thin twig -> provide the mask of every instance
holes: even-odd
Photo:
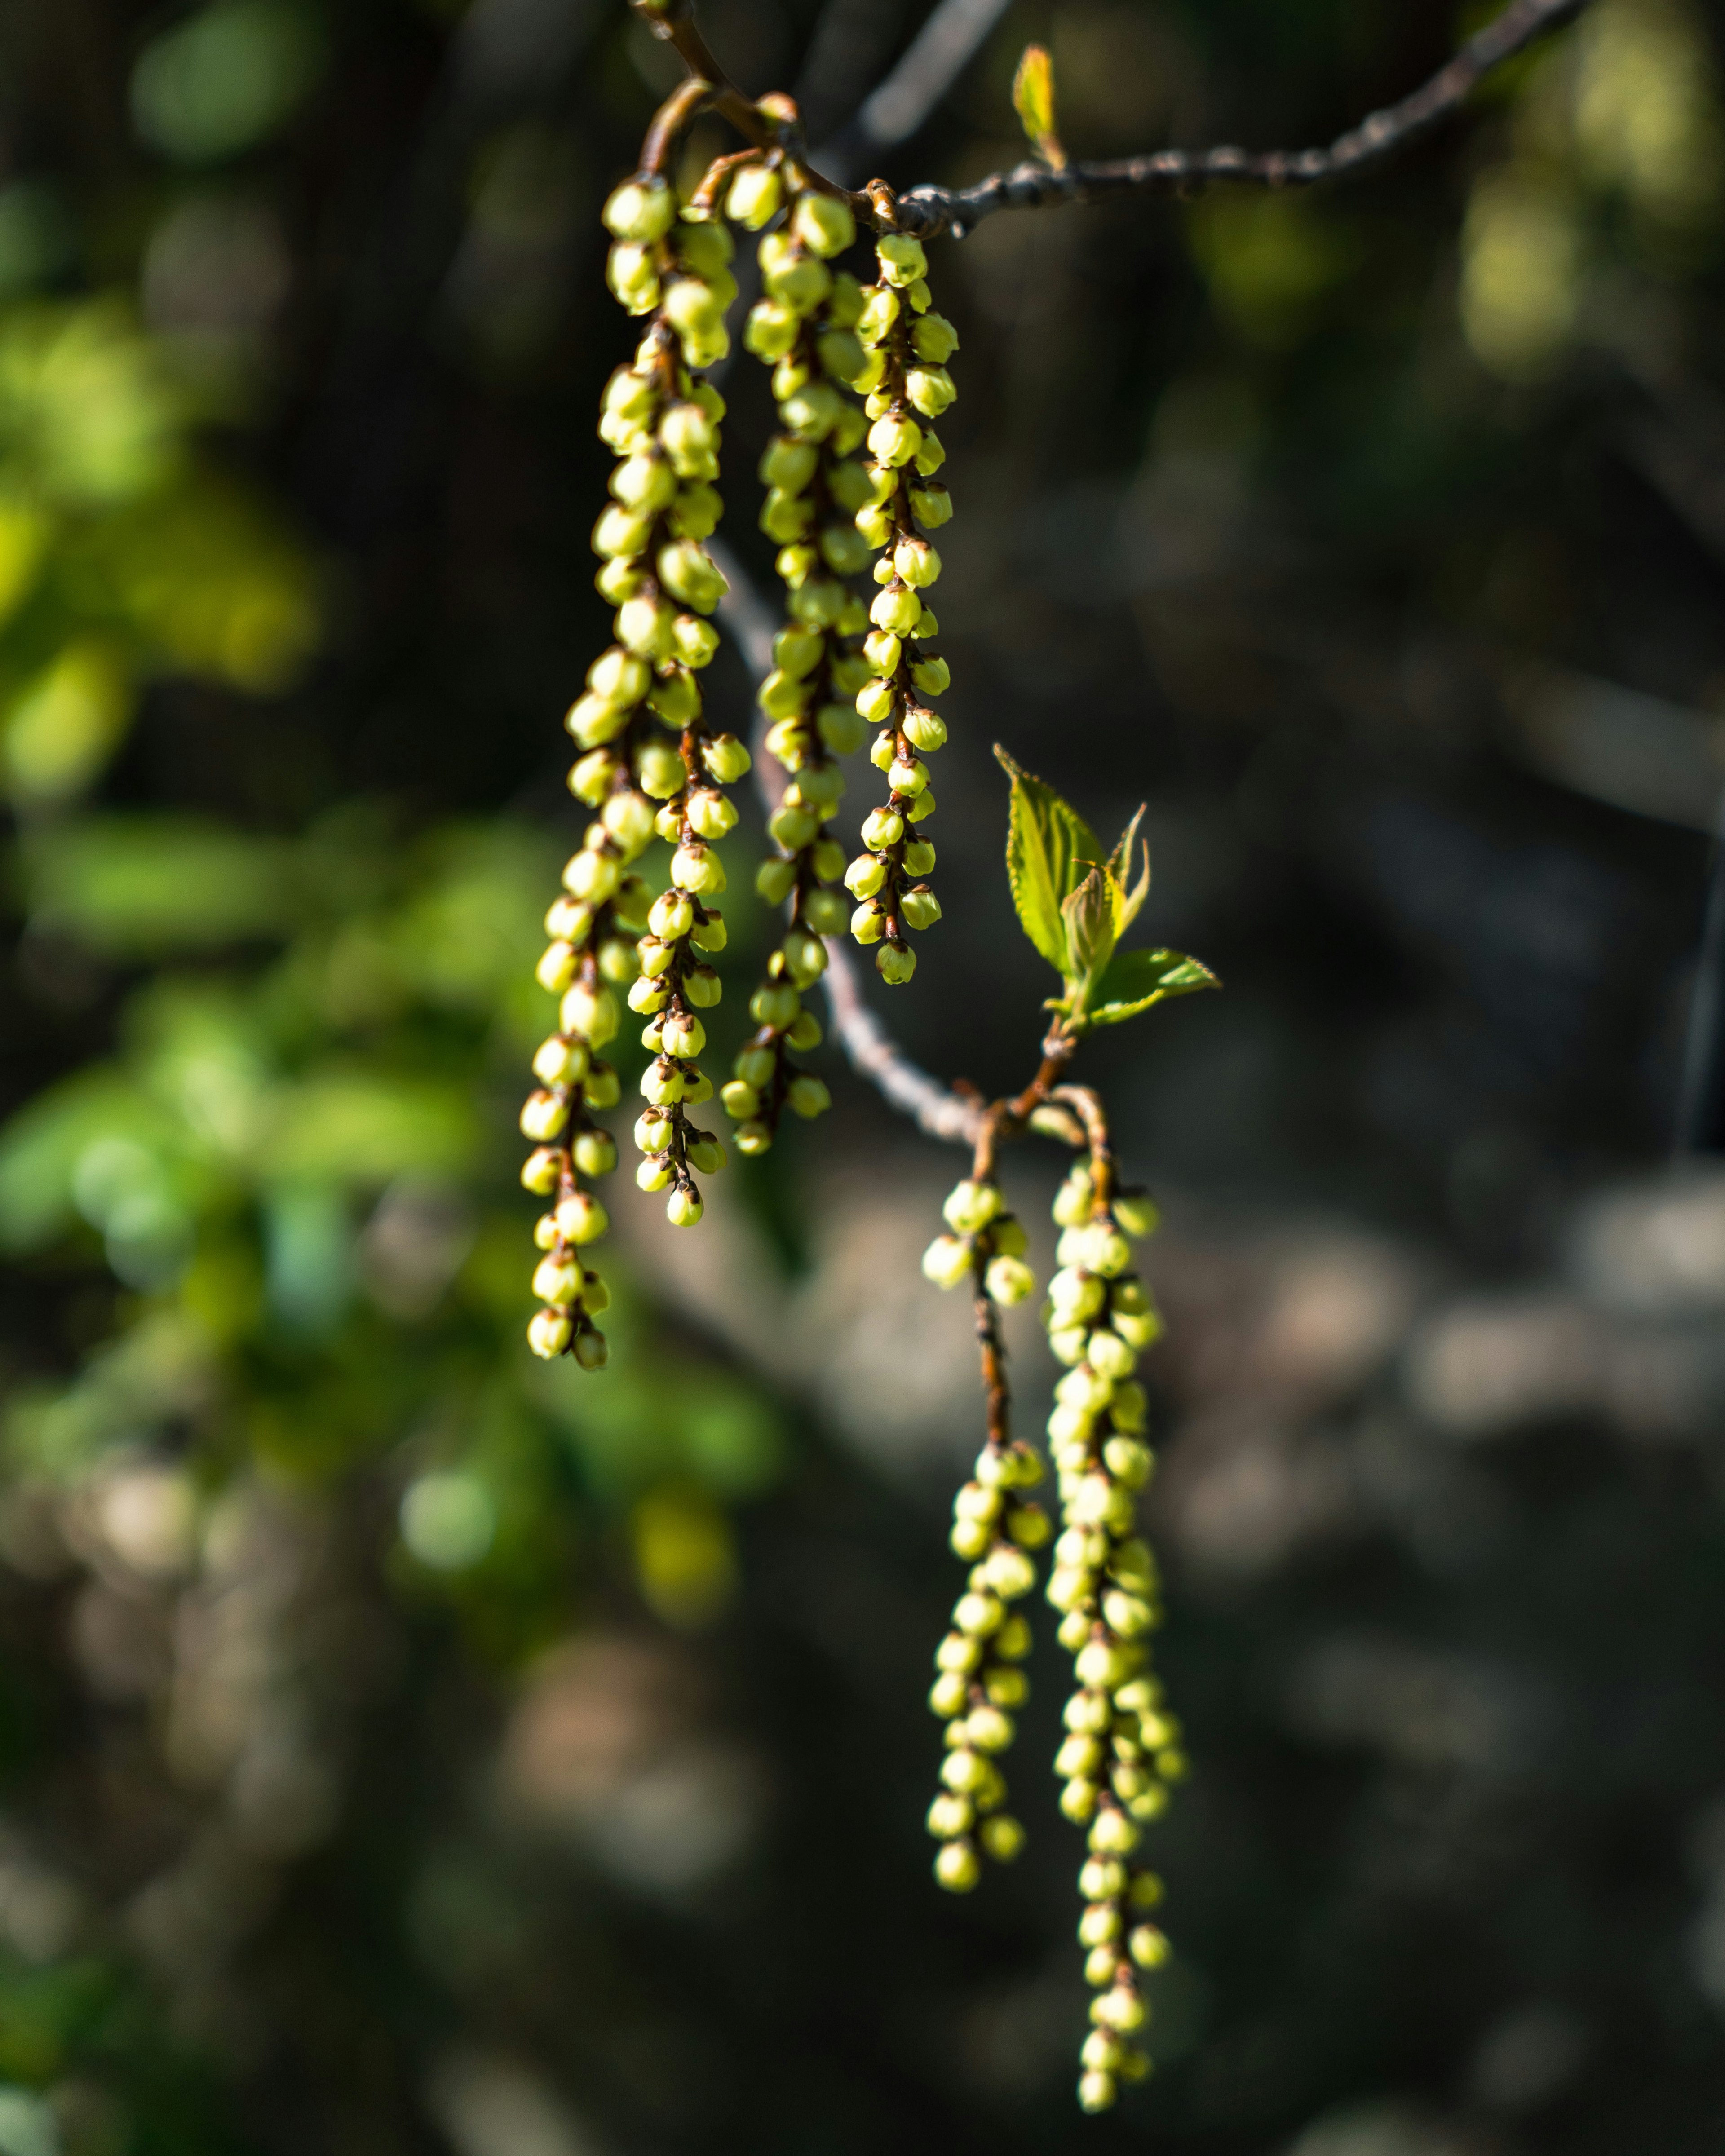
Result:
[[[1325,148],[1253,152],[1230,144],[1189,151],[1163,150],[1122,160],[1072,163],[1059,170],[1031,160],[959,190],[923,182],[896,198],[896,228],[926,238],[947,231],[961,237],[995,212],[1092,201],[1125,192],[1190,193],[1217,182],[1269,187],[1298,187],[1345,177],[1381,162],[1458,110],[1489,74],[1542,36],[1579,17],[1589,0],[1514,0],[1428,81],[1399,103],[1371,114]],[[787,122],[749,101],[725,75],[693,24],[691,0],[631,0],[655,34],[673,45],[691,73],[713,85],[711,101],[752,144],[768,148],[785,139]],[[829,192],[845,193],[860,218],[873,224],[884,223],[879,198],[867,191],[851,192],[809,167],[812,183]]]
[[[1372,114],[1325,148],[1254,153],[1230,145],[1185,152],[1168,149],[1122,160],[1070,164],[1060,172],[1032,161],[957,191],[924,183],[898,197],[900,229],[927,237],[948,229],[959,237],[995,211],[1087,201],[1127,192],[1189,192],[1216,181],[1275,187],[1307,185],[1345,176],[1380,162],[1457,110],[1488,74],[1544,33],[1578,17],[1589,0],[1512,0],[1512,3],[1421,87],[1395,105]]]

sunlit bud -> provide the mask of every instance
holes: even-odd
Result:
[[[966,1740],[975,1748],[986,1753],[998,1753],[1009,1748],[1015,1733],[1014,1726],[1010,1717],[999,1709],[989,1705],[976,1707],[968,1716],[966,1724]]]
[[[536,1052],[531,1064],[535,1074],[545,1086],[578,1085],[585,1075],[590,1060],[586,1043],[555,1034],[544,1040]]]
[[[680,891],[669,890],[660,894],[654,901],[649,915],[649,926],[655,936],[665,943],[671,943],[687,935],[694,922],[694,906],[691,899]]]
[[[683,992],[686,1001],[697,1008],[710,1009],[718,1004],[722,997],[722,983],[719,976],[712,968],[698,963],[688,970],[684,978]]]
[[[536,977],[540,985],[551,993],[558,993],[567,986],[576,970],[578,954],[567,942],[558,941],[551,944],[542,956],[536,968]]]
[[[946,1842],[937,1855],[933,1872],[939,1885],[949,1892],[965,1892],[973,1890],[980,1881],[981,1864],[973,1845],[968,1840],[957,1840]]]
[[[618,998],[609,987],[594,987],[578,982],[563,995],[559,1013],[561,1031],[583,1035],[595,1048],[615,1037],[620,1020]]]
[[[585,1175],[594,1178],[613,1173],[617,1164],[617,1152],[614,1142],[608,1132],[600,1130],[589,1130],[583,1132],[576,1138],[572,1149],[576,1167]]]
[[[1026,1839],[1024,1829],[1017,1820],[1006,1814],[996,1814],[983,1821],[978,1831],[978,1839],[988,1856],[999,1862],[1010,1863],[1022,1852]]]
[[[992,1651],[998,1656],[1009,1661],[1023,1660],[1030,1651],[1033,1642],[1029,1621],[1019,1613],[1008,1616],[992,1643]]]
[[[1050,1278],[1048,1295],[1065,1322],[1081,1323],[1100,1311],[1106,1298],[1106,1291],[1101,1281],[1078,1268],[1067,1266],[1058,1270]]]
[[[759,529],[783,547],[805,538],[812,529],[816,505],[808,498],[770,490],[763,502],[758,517]],[[777,707],[768,702],[764,707],[771,711]]]
[[[542,1146],[533,1152],[523,1164],[520,1179],[524,1188],[537,1195],[547,1195],[556,1188],[562,1171],[564,1156],[557,1149]]]
[[[1101,1614],[1109,1626],[1123,1638],[1130,1639],[1139,1635],[1152,1627],[1155,1615],[1150,1605],[1139,1597],[1117,1590],[1112,1590],[1102,1595]]]
[[[701,1199],[692,1188],[680,1186],[672,1191],[666,1205],[666,1217],[671,1225],[678,1227],[692,1227],[699,1223],[703,1215],[704,1209]]]
[[[598,1239],[608,1230],[608,1219],[604,1207],[590,1194],[578,1190],[566,1194],[554,1208],[553,1217],[559,1234],[568,1242],[582,1245]]]
[[[1147,1417],[1147,1400],[1142,1387],[1133,1380],[1117,1387],[1110,1406],[1110,1419],[1116,1430],[1129,1434],[1142,1431]]]
[[[569,1306],[578,1301],[583,1271],[578,1261],[571,1258],[546,1257],[536,1268],[532,1277],[532,1292],[543,1302],[557,1306]]]
[[[588,685],[594,694],[614,704],[633,705],[644,696],[654,679],[646,660],[615,645],[600,655],[588,670]]]
[[[597,906],[610,897],[616,890],[621,874],[620,865],[614,856],[586,848],[571,858],[563,870],[563,883],[572,896]]]
[[[878,463],[895,469],[911,462],[922,445],[922,430],[913,419],[889,413],[875,420],[867,437],[870,451]],[[643,532],[636,544],[599,547],[596,531],[595,551],[620,553],[639,552],[646,538]]]
[[[567,784],[571,793],[590,807],[598,807],[608,793],[617,765],[614,752],[602,747],[581,757],[568,773]]]
[[[819,440],[829,434],[845,409],[840,392],[827,381],[814,382],[784,400],[778,408],[781,422],[794,434],[804,439]]]
[[[999,1518],[1004,1502],[1001,1487],[972,1481],[961,1486],[954,1498],[954,1511],[957,1517],[979,1520],[991,1526]]]
[[[1014,1306],[1028,1299],[1034,1292],[1036,1284],[1034,1273],[1020,1258],[999,1255],[989,1263],[985,1277],[988,1294],[1003,1306]],[[924,924],[912,921],[912,927]],[[911,918],[906,906],[906,918]]]
[[[943,1839],[968,1830],[973,1815],[968,1800],[947,1794],[936,1799],[928,1817],[929,1831]],[[968,1678],[956,1672],[943,1672],[937,1678],[927,1696],[931,1710],[945,1720],[961,1713],[969,1697]]]
[[[905,834],[905,819],[897,811],[888,808],[878,808],[870,812],[861,826],[860,834],[865,845],[878,853],[897,844]]]
[[[946,367],[935,366],[915,366],[908,370],[906,378],[906,393],[913,408],[929,418],[939,418],[956,400],[957,389]]]
[[[603,395],[603,408],[608,414],[624,420],[639,423],[650,419],[658,407],[659,398],[655,385],[648,378],[628,367],[619,367],[610,377]]]
[[[591,1111],[600,1111],[615,1106],[620,1096],[620,1082],[614,1069],[604,1062],[594,1061],[583,1086],[582,1096],[584,1106]]]
[[[1022,1549],[1002,1545],[991,1552],[983,1566],[987,1585],[1004,1599],[1015,1599],[1030,1591],[1035,1583],[1035,1568],[1033,1561]]]
[[[876,237],[876,255],[884,283],[901,289],[927,276],[927,256],[921,242],[911,235],[888,234]]]
[[[670,867],[673,884],[696,896],[717,895],[726,888],[726,876],[717,857],[704,843],[697,842],[682,844],[675,853]]]
[[[893,792],[902,796],[914,796],[924,791],[930,780],[927,767],[918,759],[906,760],[896,757],[887,771],[888,783]]]
[[[933,813],[937,805],[935,795],[931,788],[925,787],[924,790],[913,799],[906,813],[910,821],[913,823],[922,820]]]
[[[607,229],[620,240],[647,243],[664,236],[675,220],[677,205],[675,192],[662,177],[627,181],[615,188],[605,202],[601,214]]]
[[[749,1005],[750,1014],[757,1024],[779,1029],[790,1026],[801,1011],[801,999],[796,989],[786,983],[767,983],[757,988],[752,996]]]
[[[899,913],[905,923],[913,930],[922,931],[932,927],[942,916],[939,898],[925,885],[919,885],[903,893],[900,901]],[[1023,1291],[1027,1294],[1031,1291],[1028,1288]]]
[[[644,1099],[655,1105],[669,1105],[682,1099],[686,1091],[685,1075],[662,1055],[647,1067],[639,1081],[639,1090]]]
[[[721,1088],[721,1101],[727,1114],[736,1120],[746,1121],[757,1116],[761,1104],[759,1092],[756,1087],[742,1080],[733,1080]]]
[[[1149,1480],[1154,1461],[1147,1447],[1127,1437],[1117,1436],[1109,1439],[1103,1446],[1102,1458],[1110,1474],[1125,1487],[1133,1490],[1140,1488]]]
[[[646,572],[638,561],[624,557],[614,557],[603,562],[595,578],[595,587],[601,597],[612,605],[619,605],[639,590],[646,580]]]
[[[644,1153],[655,1153],[664,1151],[670,1143],[675,1127],[673,1119],[658,1110],[649,1109],[637,1120],[634,1128],[634,1137],[637,1149]]]
[[[568,1101],[554,1093],[541,1089],[531,1095],[520,1112],[520,1127],[524,1135],[534,1140],[547,1140],[558,1135],[567,1123],[570,1111]]]
[[[689,399],[671,403],[661,418],[658,430],[659,439],[679,476],[710,479],[716,469],[712,462],[719,443],[716,422],[695,401]]]
[[[776,856],[763,861],[756,872],[756,888],[758,894],[770,904],[779,904],[789,896],[796,880],[796,863],[792,860]]]
[[[1111,1208],[1115,1221],[1123,1232],[1134,1238],[1146,1237],[1154,1231],[1159,1221],[1159,1209],[1147,1194],[1142,1191],[1122,1191],[1116,1194]]]
[[[619,242],[609,249],[607,259],[607,282],[615,295],[630,314],[644,314],[659,303],[660,285],[651,246],[633,242]]]
[[[663,1045],[666,1054],[685,1060],[699,1057],[706,1045],[706,1029],[701,1020],[691,1014],[673,1012],[663,1023]]]
[[[729,590],[727,582],[697,542],[680,539],[662,548],[656,557],[656,571],[662,587],[700,613],[709,613]]]
[[[796,854],[812,841],[820,827],[821,818],[814,810],[786,800],[769,816],[768,825],[770,836],[789,853]]]
[[[1002,1207],[999,1188],[992,1183],[966,1178],[955,1186],[943,1203],[942,1212],[948,1224],[958,1235],[975,1234],[995,1217]]]
[[[1045,1594],[1051,1606],[1069,1612],[1079,1608],[1087,1601],[1091,1592],[1091,1578],[1087,1572],[1058,1564],[1048,1580]]]
[[[725,1166],[726,1157],[724,1147],[713,1137],[691,1138],[687,1146],[688,1158],[692,1167],[701,1173],[710,1175],[718,1173]]]
[[[886,985],[906,984],[914,974],[917,962],[916,952],[905,947],[883,943],[876,953],[876,970]]]
[[[614,469],[608,483],[611,494],[627,508],[650,511],[660,511],[669,505],[676,493],[676,475],[668,459],[649,449],[633,454]],[[646,602],[649,613],[653,603]],[[668,624],[670,609],[665,609]]]
[[[1080,2107],[1086,2115],[1094,2115],[1111,2108],[1117,2097],[1117,2085],[1114,2076],[1104,2071],[1087,2071],[1081,2076],[1077,2093]]]
[[[880,286],[864,290],[860,311],[855,326],[859,335],[866,344],[877,344],[884,339],[898,317],[901,303],[890,287]]]
[[[605,828],[617,844],[630,854],[638,853],[652,835],[654,813],[650,802],[630,789],[620,789],[612,793],[603,804],[601,819]],[[651,766],[652,749],[648,750],[639,757],[644,785]]]
[[[855,218],[848,205],[836,198],[811,192],[800,195],[792,217],[790,228],[793,236],[819,256],[829,257],[839,254],[854,244],[856,235]]]
[[[811,1074],[803,1073],[793,1079],[787,1091],[786,1103],[793,1113],[803,1119],[812,1119],[830,1109],[831,1096],[824,1081]]]
[[[1124,2035],[1143,2026],[1148,2016],[1134,1989],[1122,1983],[1094,2003],[1091,2010],[1092,2018],[1097,2024]]]
[[[1004,1606],[999,1598],[992,1594],[971,1591],[961,1596],[954,1607],[953,1621],[957,1629],[973,1636],[983,1636],[998,1629],[1005,1614]]]
[[[668,1188],[674,1178],[675,1166],[669,1153],[659,1153],[644,1159],[638,1165],[635,1178],[637,1187],[644,1193],[652,1194]]]
[[[894,550],[893,566],[897,577],[915,588],[932,585],[941,574],[942,564],[938,552],[925,539],[911,537],[901,539]]]
[[[655,521],[652,513],[629,510],[614,503],[603,511],[593,528],[591,542],[593,552],[602,557],[634,557],[642,553],[651,539]]]
[[[1090,1820],[1095,1813],[1098,1799],[1097,1786],[1094,1781],[1083,1777],[1074,1777],[1064,1784],[1060,1800],[1060,1807],[1063,1815],[1076,1824],[1082,1824]]]
[[[1110,1945],[1120,1937],[1123,1926],[1123,1919],[1117,1902],[1111,1901],[1089,1904],[1083,1911],[1078,1927],[1079,1943],[1088,1948]],[[1057,1758],[1055,1772],[1061,1772]],[[1067,1748],[1063,1747],[1060,1757],[1064,1757]]]
[[[914,591],[906,587],[889,585],[876,594],[870,608],[870,618],[876,626],[902,636],[914,624],[920,605]]]
[[[1081,2050],[1081,2062],[1091,2073],[1106,2075],[1117,2070],[1123,2058],[1123,2048],[1117,2037],[1105,2029],[1093,2028],[1086,2036]]]
[[[883,676],[869,680],[858,693],[855,701],[858,716],[869,724],[883,724],[891,717],[896,701],[896,693],[893,681]]]
[[[922,429],[922,439],[913,461],[917,475],[927,478],[940,469],[946,460],[945,449],[932,428],[925,427]]]
[[[725,198],[725,213],[731,221],[752,230],[759,230],[770,222],[779,208],[783,192],[782,180],[778,170],[761,163],[740,167],[732,180]]]
[[[1049,1540],[1051,1532],[1050,1523],[1040,1507],[1033,1503],[1015,1508],[1009,1516],[1006,1523],[1007,1531],[1012,1540],[1024,1549],[1039,1548]]]
[[[1088,1360],[1098,1372],[1114,1380],[1129,1377],[1136,1365],[1136,1353],[1116,1334],[1108,1329],[1092,1332],[1088,1349]]]
[[[926,1278],[943,1289],[952,1289],[970,1275],[972,1260],[967,1243],[958,1237],[946,1235],[937,1238],[924,1253],[922,1267]]]
[[[564,1310],[547,1308],[536,1312],[528,1325],[527,1337],[530,1347],[536,1356],[549,1360],[559,1355],[568,1347],[572,1330],[572,1320]]]
[[[947,318],[938,313],[926,313],[912,325],[910,341],[912,350],[918,358],[932,365],[942,365],[957,348],[959,341],[956,328]]]

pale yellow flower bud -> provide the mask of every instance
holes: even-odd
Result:
[[[572,1329],[572,1320],[563,1310],[547,1308],[536,1312],[528,1325],[527,1336],[530,1347],[536,1356],[549,1360],[562,1353],[569,1344]]]

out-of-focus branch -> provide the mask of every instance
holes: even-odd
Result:
[[[1004,12],[1008,0],[941,0],[898,61],[863,103],[851,120],[813,154],[834,178],[845,182],[871,152],[904,141],[921,127]]]
[[[950,1089],[910,1060],[865,1000],[859,973],[848,944],[841,937],[828,937],[825,983],[832,1031],[852,1066],[927,1135],[943,1142],[974,1144],[983,1116],[983,1103]],[[771,668],[775,618],[740,561],[723,543],[710,539],[706,545],[729,584],[718,613],[757,681]],[[769,814],[778,806],[777,766],[765,752],[758,727],[752,742],[757,789]]]
[[[1541,36],[1579,15],[1589,0],[1512,0],[1511,6],[1467,42],[1447,64],[1407,98],[1364,119],[1326,148],[1252,152],[1231,145],[1189,151],[1160,151],[1123,160],[1070,164],[1060,171],[1032,161],[957,191],[924,183],[899,198],[899,228],[926,237],[948,229],[959,237],[995,211],[1087,201],[1127,192],[1187,192],[1218,181],[1275,187],[1307,185],[1351,174],[1381,161],[1456,110],[1488,74]]]

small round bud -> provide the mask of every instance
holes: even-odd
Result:
[[[914,973],[917,962],[916,952],[904,947],[883,944],[876,954],[877,972],[886,985],[900,985],[906,983]]]
[[[607,229],[621,240],[647,243],[659,239],[670,230],[676,217],[676,199],[674,192],[661,177],[626,182],[613,191],[600,213]]]
[[[966,1892],[973,1890],[979,1881],[982,1866],[973,1845],[968,1840],[952,1840],[943,1845],[936,1859],[934,1869],[937,1881],[949,1892]]]
[[[1147,1194],[1142,1191],[1122,1191],[1116,1194],[1111,1208],[1114,1220],[1122,1231],[1133,1238],[1146,1238],[1154,1231],[1159,1221],[1159,1209]]]
[[[569,1343],[572,1331],[572,1322],[564,1310],[547,1308],[536,1312],[528,1325],[527,1337],[532,1353],[544,1359],[552,1359],[564,1352]]]
[[[1035,1276],[1022,1259],[1009,1256],[997,1256],[988,1265],[985,1277],[988,1294],[1004,1306],[1013,1306],[1027,1300],[1035,1291]]]
[[[577,1334],[572,1344],[572,1351],[575,1359],[583,1369],[590,1372],[604,1367],[608,1358],[608,1349],[605,1337],[596,1330],[588,1328]]]
[[[1096,2114],[1111,2108],[1117,2098],[1117,2086],[1115,2077],[1109,2073],[1100,2071],[1086,2071],[1081,2077],[1078,2086],[1078,2101],[1081,2110],[1088,2115]]]
[[[537,1195],[547,1196],[556,1188],[562,1172],[564,1157],[557,1149],[542,1146],[530,1155],[521,1171],[521,1182],[525,1188]]]
[[[1170,1958],[1171,1948],[1166,1935],[1154,1925],[1143,1924],[1135,1927],[1130,1934],[1129,1947],[1132,1959],[1139,1966],[1147,1969],[1163,1966]]]
[[[732,178],[726,195],[725,213],[731,221],[753,231],[764,228],[778,213],[783,192],[779,171],[762,164],[751,164],[741,167]]]
[[[955,1186],[942,1206],[944,1218],[957,1235],[973,1235],[986,1226],[1001,1209],[1001,1196],[997,1184],[967,1178]]]
[[[702,1217],[704,1208],[699,1195],[691,1188],[680,1187],[673,1190],[667,1202],[666,1216],[671,1225],[680,1227],[696,1225]]]
[[[1091,1826],[1089,1840],[1091,1848],[1099,1854],[1124,1856],[1136,1847],[1141,1837],[1139,1827],[1122,1811],[1111,1805],[1100,1812]]]
[[[928,1695],[931,1710],[943,1719],[949,1719],[961,1712],[968,1697],[968,1680],[962,1673],[944,1671],[937,1679]],[[931,1813],[930,1831],[943,1837],[953,1832],[963,1832],[969,1820],[952,1827],[936,1825]],[[952,1798],[937,1799],[937,1804],[954,1803]]]
[[[798,198],[789,226],[793,237],[818,255],[829,258],[842,253],[854,244],[856,235],[855,218],[847,203],[834,197],[807,191]]]
[[[921,242],[911,235],[887,234],[878,236],[876,242],[877,259],[882,282],[892,287],[902,289],[927,276],[927,255]]]
[[[1065,1783],[1060,1799],[1060,1807],[1064,1815],[1076,1824],[1082,1824],[1091,1818],[1096,1810],[1099,1794],[1096,1784],[1086,1777],[1075,1777]]]
[[[906,634],[914,626],[920,611],[920,603],[914,591],[905,586],[889,585],[878,593],[870,606],[870,618],[875,625],[901,635]]]
[[[1018,1820],[1008,1815],[997,1813],[983,1822],[978,1831],[978,1838],[985,1852],[996,1861],[1009,1863],[1015,1860],[1024,1848],[1026,1838],[1024,1829]]]
[[[572,1150],[576,1166],[583,1175],[597,1177],[612,1173],[617,1166],[616,1144],[609,1133],[602,1130],[589,1130],[582,1132],[575,1140]]]
[[[804,1119],[812,1119],[826,1111],[831,1106],[831,1096],[824,1081],[811,1074],[803,1073],[793,1079],[787,1091],[786,1101],[792,1112]]]

